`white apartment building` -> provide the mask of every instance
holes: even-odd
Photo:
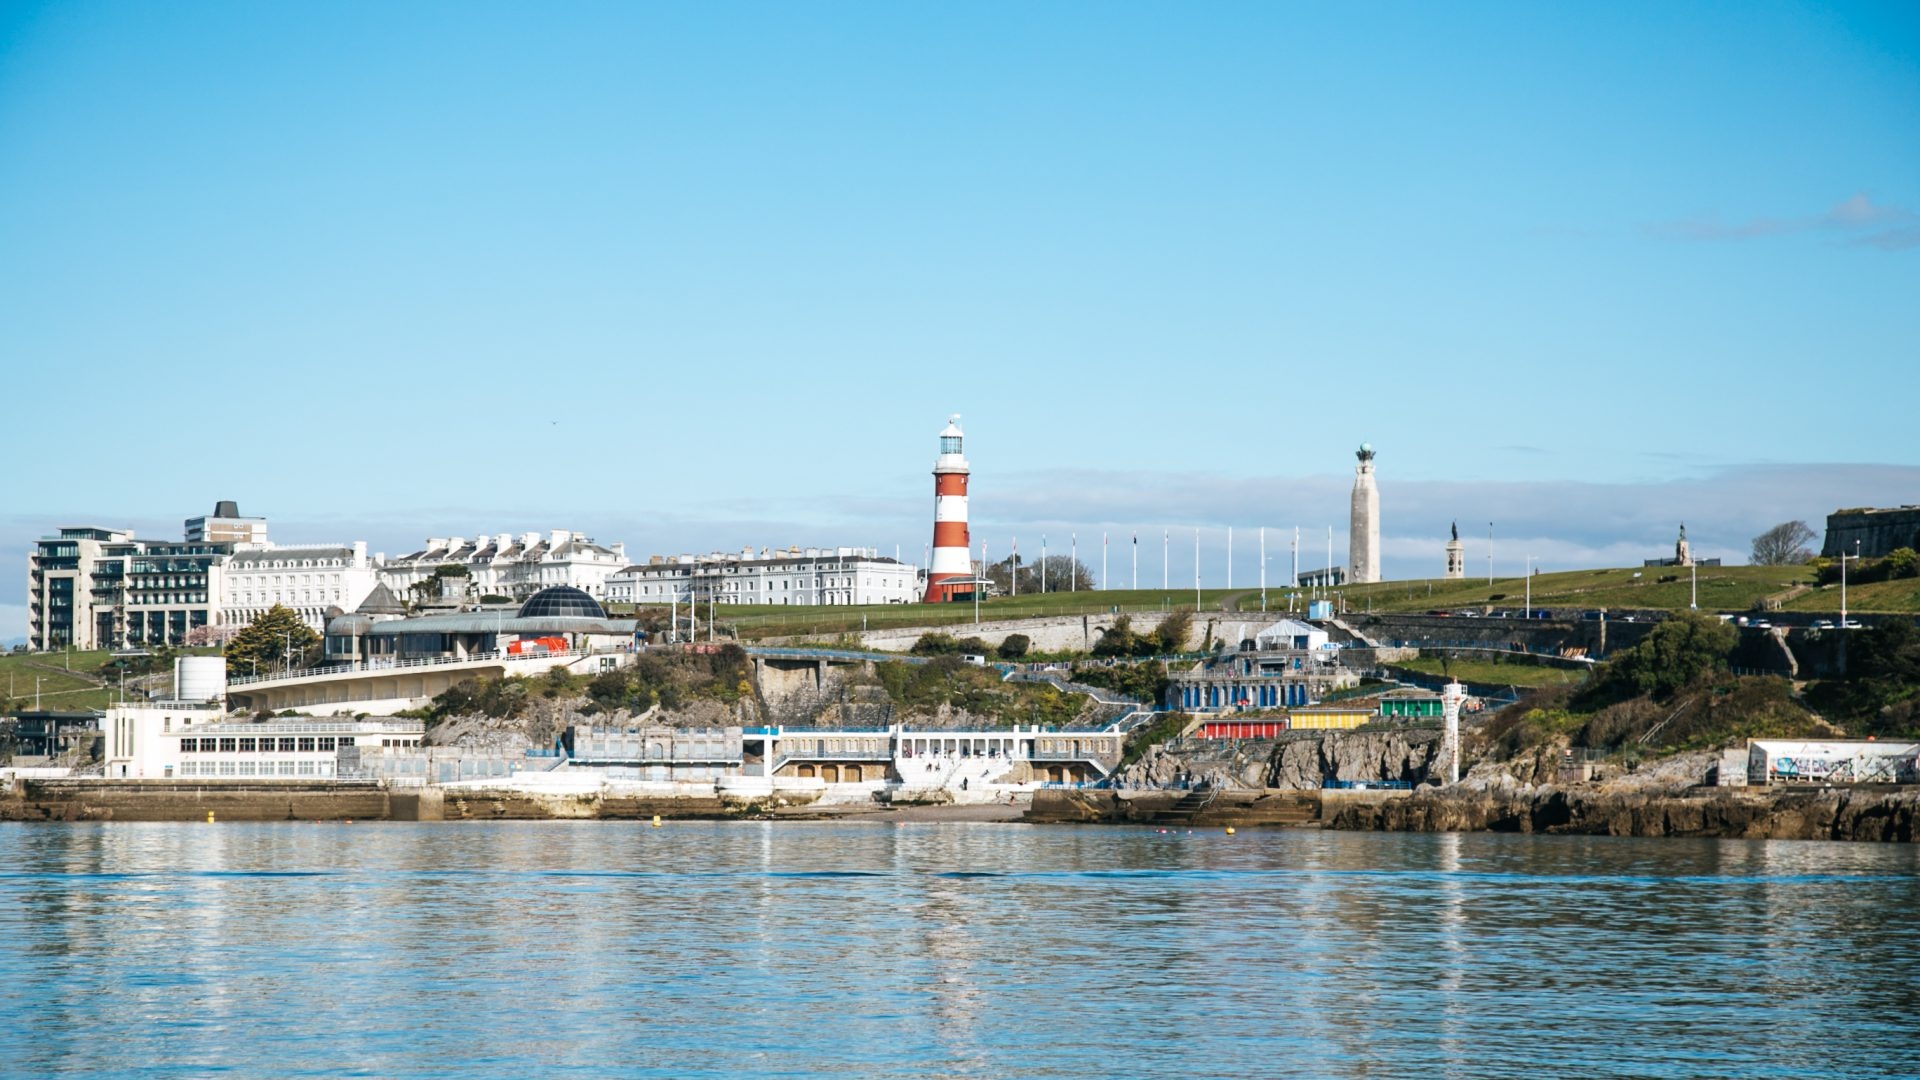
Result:
[[[364,540],[350,544],[242,546],[228,558],[223,572],[220,624],[229,628],[242,627],[277,604],[295,611],[311,628],[324,633],[329,608],[354,611],[373,589],[379,577],[379,563],[368,556]]]
[[[829,549],[795,547],[782,551],[743,549],[739,554],[717,553],[706,555],[654,556],[646,564],[626,567],[606,580],[606,601],[649,605],[712,600],[717,603],[810,606],[910,603],[919,599],[923,583],[919,568],[879,555],[875,549],[846,547]]]
[[[545,534],[535,533],[481,535],[471,540],[463,537],[429,538],[423,550],[388,560],[379,569],[380,577],[397,596],[406,597],[410,588],[431,578],[441,566],[459,566],[470,574],[467,592],[474,598],[490,595],[521,599],[552,585],[569,585],[602,598],[608,578],[627,565],[624,543],[601,546],[582,533],[553,529]]]

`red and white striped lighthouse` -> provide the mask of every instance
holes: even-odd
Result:
[[[945,582],[973,579],[968,526],[968,488],[969,466],[962,452],[963,433],[959,425],[960,415],[954,414],[939,436],[939,453],[933,471],[936,492],[933,544],[925,602],[941,602],[971,595],[974,585],[949,585]]]

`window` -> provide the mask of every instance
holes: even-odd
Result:
[[[315,750],[315,739],[312,737],[299,737],[297,750],[301,752],[311,752]]]
[[[198,752],[198,739],[182,739],[180,742],[180,752],[183,754]]]
[[[223,737],[218,740],[218,749],[222,752],[235,752],[237,740],[231,737]]]
[[[238,752],[249,753],[255,752],[256,746],[256,738],[239,738]]]
[[[318,750],[323,751],[333,751],[335,748],[335,739],[331,737],[320,737],[318,740]]]
[[[278,739],[278,752],[295,752],[295,739],[290,737],[282,737]]]

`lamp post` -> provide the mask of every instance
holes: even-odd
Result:
[[[1690,563],[1690,610],[1698,610],[1697,597],[1697,564]]]
[[[1847,588],[1846,567],[1847,555],[1843,547],[1840,553],[1841,567],[1840,629],[1844,629],[1848,626],[1847,605]]]
[[[1526,559],[1525,618],[1531,620],[1533,616],[1531,605],[1531,582],[1532,572],[1531,555],[1529,554]]]

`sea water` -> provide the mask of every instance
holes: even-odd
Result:
[[[77,824],[0,827],[0,1075],[258,1076],[1409,1077],[1920,1076],[1920,850],[1910,846],[1733,841],[1025,826],[1010,823],[547,823]]]

